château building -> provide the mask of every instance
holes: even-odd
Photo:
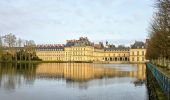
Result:
[[[135,43],[131,46],[130,53],[130,62],[134,63],[141,62],[145,62],[145,57],[146,53],[145,44],[143,42],[135,41]]]
[[[55,44],[37,45],[36,48],[36,53],[38,57],[44,61],[58,61],[77,62],[83,62],[110,63],[143,63],[146,61],[145,58],[146,51],[145,47],[145,43],[137,41],[130,47],[121,46],[121,45],[117,47],[113,45],[108,44],[108,42],[107,42],[105,47],[102,42],[100,42],[97,44],[95,44],[90,41],[89,41],[87,37],[81,37],[77,40],[67,40],[67,43],[65,44]]]
[[[51,45],[48,44],[44,45],[37,45],[36,51],[36,55],[41,59],[44,61],[64,61],[65,55],[64,49],[64,45],[57,45],[59,44],[55,45]]]

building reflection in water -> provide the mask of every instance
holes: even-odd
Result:
[[[38,65],[34,64],[0,64],[0,85],[1,89],[2,87],[8,90],[17,88],[18,87],[25,84],[32,85],[36,79],[47,79],[52,80],[50,79],[61,80],[59,79],[66,81],[66,84],[70,86],[74,86],[76,84],[80,84],[80,88],[86,88],[87,82],[95,80],[99,80],[108,79],[108,83],[110,78],[135,78],[135,81],[132,82],[136,85],[134,86],[142,85],[146,79],[145,70],[146,67],[145,64],[139,64],[133,65],[127,64],[127,65],[122,64],[118,65],[111,65],[107,66],[107,64],[102,64],[82,63],[43,63]],[[127,69],[121,66],[127,66],[128,70],[124,70]]]
[[[132,71],[126,71],[122,70],[122,72],[118,67],[114,68],[114,64],[113,67],[105,67],[101,64],[102,65],[97,64],[85,63],[57,63],[59,64],[53,63],[54,64],[48,63],[50,64],[46,63],[48,64],[41,64],[37,66],[36,74],[38,77],[54,78],[64,78],[68,81],[72,81],[83,82],[88,81],[94,79],[99,79],[113,77],[134,77],[140,80],[145,80],[145,65],[143,64],[133,65],[129,67],[135,67],[135,65],[137,69]]]

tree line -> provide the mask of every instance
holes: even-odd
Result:
[[[149,30],[150,28],[149,34],[149,38],[147,46],[147,53],[146,55],[147,59],[152,60],[161,59],[166,60],[170,60],[170,0],[155,0],[155,6],[154,4],[155,12],[153,16],[153,20],[152,21]]]
[[[36,55],[36,45],[34,41],[32,40],[24,40],[20,38],[17,38],[14,34],[10,33],[3,36],[0,36],[0,61],[3,62],[18,61],[25,61],[40,60]]]

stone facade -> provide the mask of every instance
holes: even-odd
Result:
[[[131,47],[125,47],[105,46],[105,48],[101,42],[99,44],[95,44],[91,42],[86,38],[81,37],[79,40],[67,40],[67,43],[62,45],[58,44],[59,45],[38,45],[36,51],[37,56],[44,61],[66,61],[70,62],[74,61],[89,62],[93,62],[112,63],[143,63],[146,61],[145,58],[146,50],[144,47],[144,43],[140,42],[135,42]]]
[[[142,63],[146,62],[145,56],[146,54],[146,49],[141,49],[143,48],[139,49],[130,49],[130,57],[129,55],[130,59],[130,62],[133,63],[138,63],[138,62]]]

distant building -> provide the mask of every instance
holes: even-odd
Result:
[[[125,63],[129,62],[129,48],[105,48],[104,53],[104,61],[114,63]]]
[[[64,44],[47,44],[45,45],[37,45],[36,52],[37,56],[44,61],[64,61],[65,54],[64,49],[65,45],[64,47]]]
[[[94,44],[94,43],[89,41],[87,37],[81,37],[77,40],[67,40],[66,44],[53,44],[37,45],[36,49],[36,53],[39,58],[45,61],[66,61],[70,62],[75,61],[88,62],[92,62],[111,63],[143,63],[146,61],[145,58],[146,51],[145,47],[145,43],[137,41],[130,47],[126,47],[122,45],[120,45],[117,47],[114,45],[107,44],[109,43],[107,42],[105,47],[102,42],[97,43],[99,44]]]
[[[87,37],[81,37],[77,40],[67,40],[66,46],[65,49],[65,60],[63,61],[84,61],[88,62],[93,61],[93,57],[94,45],[93,43],[89,41]]]
[[[146,61],[145,54],[146,56],[146,52],[145,43],[140,41],[135,41],[135,42],[132,46],[131,44],[130,55],[130,62],[133,63],[144,63]]]

